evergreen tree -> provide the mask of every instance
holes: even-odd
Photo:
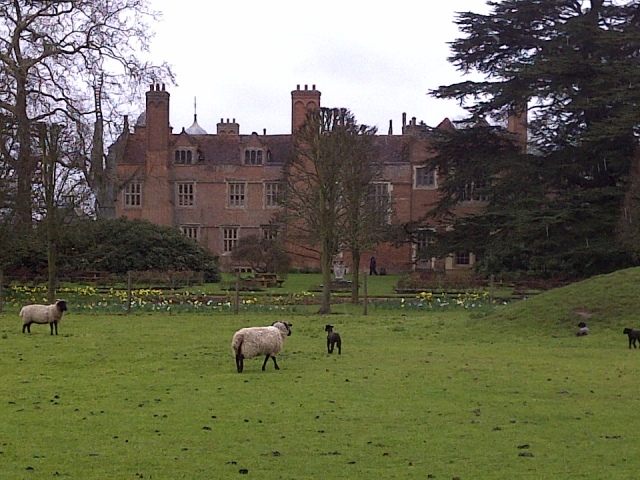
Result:
[[[629,257],[616,233],[634,161],[638,160],[638,137],[640,127],[640,5],[637,1],[508,0],[488,3],[492,8],[489,14],[459,13],[456,21],[465,37],[452,42],[452,61],[463,73],[477,72],[485,76],[482,81],[467,81],[438,88],[431,93],[438,98],[456,98],[467,107],[472,125],[487,117],[499,122],[528,104],[529,144],[527,152],[520,151],[516,142],[502,131],[484,126],[437,134],[434,144],[437,154],[432,163],[440,173],[443,198],[431,215],[453,222],[453,226],[431,250],[443,254],[447,241],[451,251],[470,250],[478,254],[487,273],[515,270],[538,276],[585,276],[629,265]],[[455,215],[460,188],[478,179],[488,202],[483,214],[475,216]]]

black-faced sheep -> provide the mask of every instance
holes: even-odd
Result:
[[[584,336],[589,334],[590,333],[590,329],[589,328],[586,324],[585,322],[580,322],[578,325],[579,330],[576,332],[576,336]]]
[[[622,333],[628,335],[629,344],[629,348],[631,349],[633,344],[633,348],[637,348],[636,342],[640,340],[640,331],[629,328],[625,328]]]
[[[244,365],[244,359],[252,358],[261,355],[266,355],[262,368],[264,372],[269,358],[272,358],[276,370],[280,370],[276,360],[276,355],[281,351],[286,337],[291,335],[291,323],[283,322],[278,321],[267,327],[253,327],[240,329],[234,334],[231,345],[236,361],[236,365],[238,373],[242,373]]]
[[[58,335],[58,325],[65,311],[67,311],[67,301],[58,299],[54,304],[48,305],[42,305],[36,304],[24,306],[20,311],[20,315],[23,321],[22,333],[26,331],[30,334],[30,327],[32,323],[41,324],[50,324],[51,334],[52,336],[55,328],[55,334]]]
[[[327,349],[329,354],[332,354],[334,350],[334,346],[337,346],[338,350],[338,354],[341,354],[341,338],[339,333],[333,331],[334,326],[328,324],[325,326],[325,330],[327,333]]]

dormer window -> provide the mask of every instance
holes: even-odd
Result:
[[[194,163],[195,154],[193,149],[185,148],[177,148],[174,153],[174,163],[184,165],[190,165]]]
[[[244,154],[244,165],[262,165],[263,163],[264,150],[259,148],[246,148]]]

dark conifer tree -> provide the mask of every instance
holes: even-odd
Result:
[[[623,202],[631,184],[633,163],[638,161],[638,138],[640,127],[640,5],[637,1],[509,0],[488,2],[491,10],[486,16],[469,12],[459,13],[456,21],[464,37],[453,42],[451,60],[463,73],[479,72],[485,79],[443,86],[431,92],[437,98],[458,99],[470,113],[467,125],[475,126],[448,133],[439,132],[435,144],[438,154],[431,163],[440,173],[443,198],[431,215],[453,223],[454,227],[431,250],[442,255],[446,249],[475,251],[480,259],[479,266],[488,273],[519,271],[538,276],[586,276],[630,265],[629,247],[634,235],[621,236],[621,218],[630,218],[630,210],[638,210],[638,203],[627,198],[623,216]],[[503,122],[523,105],[528,105],[529,142],[526,154],[505,134],[479,121],[490,118],[493,124]],[[483,215],[463,217],[454,213],[458,191],[473,179],[481,181],[488,204]]]

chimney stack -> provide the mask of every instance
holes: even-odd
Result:
[[[304,90],[300,90],[300,86],[298,83],[296,90],[291,92],[292,100],[292,134],[301,127],[305,120],[307,112],[310,110],[316,110],[321,109],[320,102],[321,93],[317,90],[315,84],[312,85],[312,90],[308,90],[308,85],[304,85]]]

